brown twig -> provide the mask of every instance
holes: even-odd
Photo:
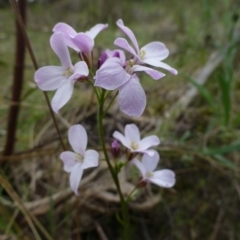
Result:
[[[35,239],[40,240],[41,240],[41,238],[38,233],[28,213],[28,212],[22,203],[21,200],[15,191],[14,191],[9,183],[4,176],[0,174],[0,182],[2,187],[6,190],[9,195],[17,204],[19,209],[23,214],[31,229],[35,237]]]
[[[103,240],[108,240],[107,236],[106,235],[98,221],[94,221],[94,223],[95,227],[100,239]]]
[[[41,240],[41,238],[38,233],[34,225],[35,224],[41,232],[45,239],[49,240],[53,240],[52,238],[42,225],[35,216],[34,214],[33,214],[26,208],[18,194],[16,192],[8,181],[6,177],[2,174],[0,172],[0,183],[3,188],[4,189],[5,189],[8,194],[12,199],[15,203],[24,216],[30,227],[34,235],[36,240]]]
[[[23,83],[24,69],[25,47],[23,36],[22,37],[20,26],[19,28],[19,24],[16,20],[16,51],[14,71],[14,76],[12,90],[12,97],[11,101],[14,103],[20,103],[21,99],[20,100],[22,89]],[[19,113],[20,109],[20,105],[18,104],[11,104],[8,115],[7,128],[7,135],[6,140],[5,147],[3,151],[3,156],[6,156],[11,155],[14,149],[16,133],[17,123]],[[26,20],[26,0],[20,0],[18,1],[19,13],[22,17],[22,21],[25,22]]]
[[[25,14],[23,15],[22,16],[21,8],[23,8],[25,13],[26,4],[26,0],[19,0],[19,5],[21,1],[25,3],[23,6],[18,8],[17,4],[16,4],[15,0],[10,0],[10,2],[14,10],[17,20],[17,35],[21,40],[21,46],[17,46],[17,51],[19,51],[21,50],[19,49],[24,49],[24,42],[28,50],[33,64],[36,71],[38,69],[38,65],[33,51],[27,34],[26,31],[24,22],[25,18]],[[16,121],[13,123],[9,121],[8,128],[8,134],[7,141],[5,149],[3,153],[3,156],[11,155],[13,151],[17,121],[17,117],[13,117],[9,120]],[[66,149],[62,138],[61,135],[57,122],[52,109],[50,103],[48,96],[46,92],[43,92],[52,118],[61,144],[64,151]],[[21,91],[19,90],[20,88],[15,87],[16,91],[15,95],[17,94],[18,98],[17,99],[13,98],[13,102],[18,102],[20,101],[20,97]],[[22,63],[22,62],[24,62],[19,60],[21,66],[22,72],[23,74],[23,69],[24,67]],[[19,105],[17,104],[10,107],[13,108],[18,108],[19,112]],[[16,74],[16,81],[19,81],[19,75]],[[14,115],[18,114],[18,112],[16,114],[16,110],[14,110]],[[15,85],[15,77],[14,79],[14,87]],[[17,52],[17,56],[18,56],[18,52]],[[18,66],[18,64],[15,65]]]

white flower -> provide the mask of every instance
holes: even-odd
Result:
[[[154,155],[152,156],[147,155],[149,154],[144,154],[142,158],[142,161],[137,160],[139,159],[134,158],[131,162],[133,164],[138,168],[142,176],[141,182],[149,182],[149,181],[161,187],[168,188],[169,188],[173,187],[176,181],[175,177],[175,173],[172,170],[166,169],[156,171],[152,171],[156,168],[160,158],[158,152],[154,151]]]
[[[34,78],[37,85],[41,90],[46,91],[57,90],[52,100],[51,105],[54,112],[58,113],[59,109],[67,103],[71,97],[73,92],[74,84],[77,80],[79,78],[83,76],[88,76],[89,72],[87,65],[84,61],[80,61],[73,66],[71,61],[69,52],[62,33],[54,33],[50,39],[50,43],[52,48],[59,58],[62,66],[45,66],[39,69],[35,73]]]
[[[176,75],[178,71],[165,63],[161,62],[166,58],[167,58],[169,54],[169,51],[162,42],[153,42],[149,43],[143,47],[139,50],[138,42],[137,41],[133,32],[127,27],[126,27],[121,19],[120,18],[117,22],[118,27],[128,36],[132,43],[134,47],[134,48],[131,47],[126,39],[122,38],[117,38],[114,43],[116,45],[124,49],[132,54],[137,62],[137,63],[142,64],[147,64],[155,67],[159,67],[163,68]],[[141,66],[138,66],[138,71],[144,71]]]
[[[120,142],[132,152],[134,152],[147,153],[147,154],[152,156],[153,155],[155,151],[150,149],[150,150],[147,149],[153,146],[155,146],[160,144],[160,141],[158,137],[156,136],[155,135],[146,137],[141,140],[140,138],[140,134],[139,130],[135,124],[129,124],[125,126],[125,136],[120,133],[121,132],[116,131],[113,133],[113,137],[120,141]]]
[[[63,162],[65,171],[70,173],[70,186],[77,196],[78,194],[78,188],[81,178],[82,178],[83,170],[89,168],[98,166],[99,159],[99,155],[97,151],[93,150],[86,150],[88,137],[85,128],[81,125],[74,125],[69,129],[68,133],[68,137],[70,145],[71,145],[74,152],[68,151],[61,153],[60,157]]]

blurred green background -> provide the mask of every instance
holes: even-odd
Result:
[[[139,120],[120,115],[106,132],[108,141],[115,126],[135,121],[144,132],[157,134],[163,140],[159,149],[161,156],[161,165],[176,170],[177,182],[173,190],[161,190],[153,188],[153,193],[161,195],[161,200],[148,210],[131,211],[133,239],[165,239],[208,239],[213,240],[240,239],[240,193],[239,174],[240,152],[240,55],[239,48],[240,24],[239,20],[240,2],[236,0],[200,0],[196,1],[184,0],[140,0],[118,1],[112,0],[52,1],[42,0],[27,3],[27,31],[39,66],[58,65],[59,61],[52,51],[49,42],[53,26],[59,22],[66,22],[79,32],[86,31],[98,23],[108,23],[110,27],[98,35],[95,41],[95,61],[105,48],[114,49],[114,40],[122,35],[115,23],[120,17],[133,31],[141,47],[152,41],[161,41],[170,49],[170,55],[165,62],[178,70],[179,74],[175,76],[168,73],[166,77],[159,81],[154,81],[144,74],[140,76],[147,95],[147,107],[143,115]],[[52,195],[68,187],[68,176],[63,172],[58,156],[61,151],[42,92],[38,90],[33,80],[34,68],[28,53],[25,61],[24,85],[17,131],[15,154],[19,153],[16,161],[9,162],[7,178],[21,197],[22,201],[32,201]],[[37,217],[53,239],[103,239],[98,231],[94,221],[98,222],[109,239],[121,239],[121,229],[116,222],[114,213],[117,208],[116,204],[94,202],[99,206],[103,206],[109,210],[103,213],[88,209],[85,213],[87,220],[79,219],[81,206],[76,199],[70,198],[57,206],[53,205],[49,211]],[[14,13],[8,2],[0,1],[0,152],[4,148],[6,133],[7,115],[10,104],[15,52],[15,18]],[[91,90],[81,85],[77,85],[72,99],[62,110],[58,120],[62,133],[66,137],[67,127],[81,120],[87,125],[92,137],[91,146],[99,147],[96,126]],[[0,239],[23,239],[24,234],[30,239],[34,239],[27,226],[23,216],[17,212],[16,208],[9,207],[4,201],[9,200],[2,190],[0,205]],[[190,89],[195,89],[197,94],[192,98],[187,106],[183,107],[176,105],[182,97],[186,96]],[[201,85],[196,81],[204,75],[203,67],[207,65],[212,68],[205,84]],[[209,59],[215,52],[220,60],[216,67],[212,67],[213,60]],[[71,51],[74,63],[79,58]]]

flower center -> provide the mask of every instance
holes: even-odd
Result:
[[[79,153],[75,155],[75,162],[79,162],[83,163],[84,157],[82,154]]]
[[[142,61],[144,57],[146,55],[146,51],[145,50],[141,50],[139,56]]]
[[[137,150],[138,148],[138,144],[135,142],[131,142],[131,145],[130,145],[133,150]]]
[[[68,77],[72,75],[73,73],[72,69],[69,67],[64,71],[66,72],[62,72],[64,73],[61,75],[66,76]]]
[[[127,62],[126,67],[125,68],[126,72],[131,74],[131,68],[132,68],[134,64],[134,60],[132,59],[128,61]]]
[[[147,172],[146,175],[147,178],[149,178],[153,177],[153,173],[151,172]]]

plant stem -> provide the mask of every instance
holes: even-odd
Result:
[[[112,105],[112,104],[117,96],[118,94],[118,92],[116,92],[116,93],[112,99],[109,105],[105,111],[103,117],[104,117]],[[109,95],[110,94],[106,95],[109,96]],[[106,96],[105,100],[107,98]]]
[[[17,4],[15,0],[9,0],[14,10],[17,20],[19,28],[20,31],[24,40],[26,47],[28,50],[33,64],[36,71],[38,69],[38,65],[36,59],[31,45],[26,31],[24,22],[19,10]],[[43,92],[50,112],[50,114],[52,119],[58,135],[60,143],[64,151],[65,150],[66,150],[58,125],[54,114],[50,104],[50,102],[47,94],[44,90]]]
[[[19,24],[16,20],[16,53],[15,60],[14,73],[13,84],[12,89],[11,104],[9,108],[7,126],[7,133],[5,146],[3,152],[3,156],[7,156],[12,155],[16,141],[16,134],[19,112],[20,112],[21,96],[24,78],[24,67],[25,49],[25,45],[23,37],[21,33],[21,30],[19,26]],[[19,0],[18,2],[19,12],[20,13],[24,23],[26,20],[26,0]]]
[[[122,193],[118,177],[117,173],[111,163],[108,155],[104,138],[103,120],[104,114],[103,108],[104,104],[104,97],[105,93],[103,90],[100,95],[99,105],[98,114],[98,125],[101,142],[102,147],[105,158],[106,161],[112,177],[116,186],[118,194],[119,194],[121,207],[122,216],[124,231],[124,239],[126,240],[130,239],[130,222],[128,210],[127,206],[127,202],[126,202]]]

